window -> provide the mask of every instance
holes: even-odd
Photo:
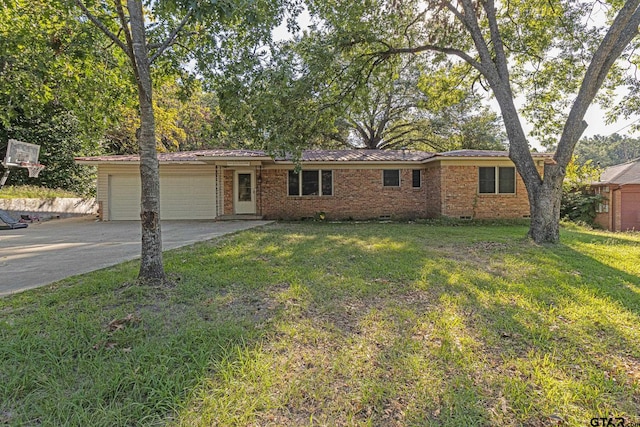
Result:
[[[415,170],[412,170],[412,187],[415,188],[420,188],[421,186],[421,170],[417,169],[413,169]]]
[[[311,195],[315,196],[319,195],[320,185],[319,174],[317,170],[312,170],[308,171],[302,171],[302,195],[306,196]]]
[[[511,194],[515,193],[515,167],[498,167],[499,182],[498,189],[498,193],[506,193]]]
[[[322,195],[325,196],[330,196],[333,194],[332,189],[332,171],[330,170],[322,170],[321,172],[322,184]]]
[[[608,213],[609,211],[609,205],[608,200],[603,200],[597,205],[596,210],[596,212],[599,213]]]
[[[396,169],[397,170],[383,170],[383,186],[388,187],[400,187],[400,171]]]
[[[515,194],[515,183],[516,176],[514,167],[479,167],[479,193],[484,194]]]
[[[479,167],[479,193],[495,193],[495,169],[497,168],[491,167]]]
[[[304,170],[298,173],[292,170],[288,172],[288,195],[291,196],[332,196],[332,170]]]

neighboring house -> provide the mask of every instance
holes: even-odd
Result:
[[[596,223],[609,230],[614,231],[640,230],[640,158],[625,163],[609,167],[602,174],[599,181],[591,184],[594,193],[603,195],[603,200],[597,208]]]
[[[161,219],[221,219],[242,218],[291,219],[310,218],[322,213],[328,219],[401,219],[446,217],[463,218],[521,218],[530,216],[526,188],[505,151],[460,150],[442,153],[378,150],[309,150],[302,153],[299,173],[291,158],[274,158],[261,151],[213,149],[209,150],[159,154],[161,193]],[[98,166],[97,197],[102,220],[139,220],[140,200],[139,156],[98,156],[75,158],[78,164]],[[540,172],[548,154],[532,153]]]

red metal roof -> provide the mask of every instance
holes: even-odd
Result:
[[[262,157],[268,157],[263,151],[257,150],[240,150],[218,149],[213,149],[209,150],[203,150],[179,152],[162,153],[158,153],[158,160],[161,162],[178,162],[201,161],[201,157],[235,157],[239,158]],[[105,156],[77,157],[74,160],[84,162],[139,162],[139,155],[107,155]]]
[[[405,150],[394,151],[390,150],[363,150],[356,149],[352,150],[303,150],[300,160],[304,162],[370,162],[401,161],[418,162],[433,157],[435,153]],[[239,158],[243,159],[252,158],[263,158],[270,157],[265,151],[257,150],[245,150],[214,149],[196,151],[165,153],[158,153],[158,161],[163,162],[178,162],[199,161],[212,158]],[[139,155],[114,155],[108,156],[76,157],[75,161],[86,162],[139,162]],[[294,161],[294,155],[276,156],[274,161]]]
[[[509,151],[482,150],[476,150],[464,149],[460,150],[449,151],[441,153],[437,153],[435,157],[509,157]],[[545,153],[531,152],[532,157],[552,157],[554,153]]]
[[[435,156],[435,153],[406,150],[386,150],[364,149],[352,149],[350,150],[303,150],[300,160],[304,162],[383,162],[390,161],[394,162],[403,161],[419,162]],[[292,161],[294,156],[288,155],[284,157],[276,157],[275,161]]]
[[[429,159],[444,158],[508,157],[508,151],[468,150],[457,150],[440,153],[406,150],[382,150],[351,149],[347,150],[303,150],[300,160],[304,162],[422,162]],[[267,152],[260,150],[209,149],[211,150],[203,150],[182,152],[158,153],[158,159],[161,163],[170,162],[190,162],[208,160],[217,158],[226,159],[245,159],[254,158],[259,159],[271,158]],[[101,163],[139,162],[139,155],[112,155],[108,156],[76,157],[75,160],[80,162]],[[272,157],[275,162],[294,161],[294,155]],[[535,157],[550,157],[553,153],[531,153]]]

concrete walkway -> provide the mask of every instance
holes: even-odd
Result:
[[[140,257],[141,236],[140,223],[136,221],[99,222],[92,216],[30,224],[28,228],[15,230],[0,230],[0,296],[22,291],[51,283],[67,277],[92,271]],[[270,223],[269,221],[162,221],[163,251]]]

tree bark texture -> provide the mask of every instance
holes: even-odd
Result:
[[[130,22],[132,49],[135,74],[137,83],[141,123],[140,127],[139,144],[141,184],[141,228],[142,234],[139,279],[154,282],[163,281],[165,277],[163,263],[160,218],[160,194],[159,165],[157,156],[155,130],[155,121],[152,98],[152,83],[150,69],[150,63],[147,49],[142,2],[138,0],[127,0]]]

